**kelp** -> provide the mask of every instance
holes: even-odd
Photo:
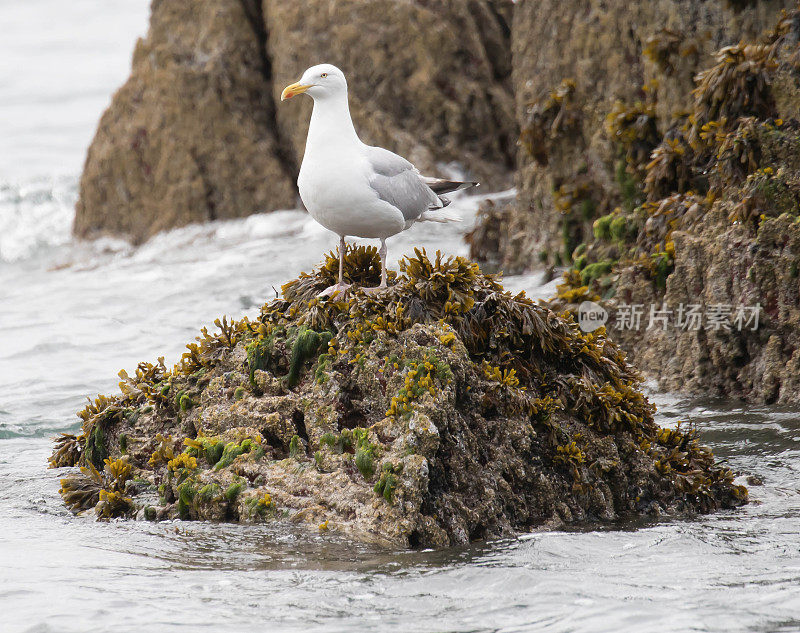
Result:
[[[551,145],[556,138],[572,134],[579,133],[581,124],[581,113],[573,104],[576,87],[574,79],[569,78],[564,80],[544,98],[528,104],[527,121],[523,126],[520,142],[527,151],[540,165],[548,165]]]
[[[112,460],[106,459],[103,471],[99,471],[90,463],[80,469],[80,474],[72,475],[61,479],[61,487],[59,491],[66,505],[76,513],[93,507],[98,518],[107,519],[126,515],[133,507],[132,500],[124,495],[125,485],[132,475],[132,466],[124,460]]]

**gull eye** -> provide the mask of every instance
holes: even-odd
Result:
[[[326,78],[328,75],[328,73],[322,73],[321,76],[321,78]]]

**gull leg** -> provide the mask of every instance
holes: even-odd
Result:
[[[343,287],[344,283],[343,278],[344,261],[346,254],[346,245],[344,236],[340,236],[339,255],[339,274],[338,285]]]
[[[343,279],[344,261],[347,249],[345,240],[345,236],[340,236],[339,255],[339,279],[337,284],[327,288],[317,296],[322,297],[334,297],[339,293],[345,293],[350,288],[350,284],[345,284]]]
[[[379,286],[371,288],[364,288],[363,291],[368,294],[377,293],[387,288],[387,272],[386,261],[387,251],[385,239],[381,239],[381,246],[379,250],[380,260],[381,258],[381,281]]]
[[[385,239],[381,239],[381,246],[379,250],[379,254],[381,259],[381,279],[380,288],[387,288],[387,276],[386,261],[387,251]]]

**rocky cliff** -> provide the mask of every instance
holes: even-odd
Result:
[[[624,347],[635,364],[669,389],[738,397],[757,402],[795,402],[800,399],[798,322],[800,318],[800,223],[800,173],[797,158],[800,147],[800,125],[797,121],[800,80],[800,12],[776,13],[764,34],[718,50],[683,92],[656,88],[645,91],[640,101],[615,101],[603,121],[594,124],[617,163],[605,162],[607,187],[592,167],[564,179],[550,194],[558,212],[550,215],[549,234],[562,230],[545,252],[556,253],[570,267],[555,303],[575,310],[583,300],[602,301],[611,314],[610,335]],[[578,93],[569,87],[533,114],[533,121],[555,106],[561,121],[584,121],[585,112],[572,100]],[[660,87],[681,73],[672,70],[673,48],[651,38],[645,51],[662,71],[654,77]],[[541,162],[572,144],[551,123],[545,143],[531,141],[531,149],[549,148],[532,170],[550,169]],[[757,3],[730,15],[757,23],[770,3]],[[515,220],[521,221],[527,210],[524,201]]]
[[[149,33],[136,47],[130,79],[114,96],[89,150],[81,182],[74,230],[82,238],[106,232],[126,236],[138,242],[165,228],[296,205],[296,175],[301,161],[310,103],[276,106],[282,86],[295,80],[307,66],[324,61],[339,64],[350,78],[354,120],[366,142],[377,143],[403,153],[424,169],[434,171],[440,163],[457,162],[488,185],[500,187],[509,182],[517,137],[510,78],[510,0],[473,0],[469,2],[336,0],[298,3],[250,0],[153,1]]]
[[[781,8],[795,5],[791,1],[727,2],[720,0],[599,1],[520,0],[515,7],[512,36],[513,72],[517,118],[522,129],[517,172],[518,200],[502,256],[507,271],[519,270],[540,263],[570,264],[573,250],[592,236],[592,221],[621,205],[634,206],[643,200],[636,182],[643,175],[630,167],[632,163],[644,163],[662,135],[674,125],[676,119],[691,111],[694,74],[713,63],[717,49],[759,36],[763,30],[775,24]],[[616,116],[629,117],[628,126],[638,126],[635,141],[626,145],[620,131],[608,126],[608,118]]]
[[[573,321],[502,290],[496,280],[462,258],[432,260],[419,252],[400,262],[400,273],[390,275],[390,289],[376,295],[353,289],[346,298],[324,301],[317,294],[335,279],[339,263],[332,255],[311,275],[304,274],[283,287],[283,296],[265,305],[256,321],[218,321],[219,332],[204,331],[173,370],[159,363],[141,363],[133,376],[121,371],[120,395],[95,399],[81,413],[81,434],[61,436],[51,459],[52,467],[80,465],[83,471],[65,476],[60,493],[75,511],[92,510],[98,517],[133,516],[150,520],[174,518],[251,522],[289,520],[317,529],[395,546],[440,546],[511,535],[517,532],[667,513],[693,514],[746,503],[747,493],[684,424],[668,431],[653,423],[654,408],[640,392],[638,376],[602,331],[583,335]],[[351,250],[345,261],[345,278],[361,287],[378,284],[379,264],[376,248]]]

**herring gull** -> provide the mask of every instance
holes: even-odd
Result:
[[[387,149],[367,145],[361,141],[353,125],[349,109],[346,79],[342,71],[331,64],[320,64],[307,69],[299,81],[288,86],[282,91],[281,102],[303,93],[309,95],[314,102],[302,164],[297,181],[301,199],[314,220],[340,237],[338,283],[321,293],[332,296],[349,288],[343,278],[343,262],[346,249],[345,236],[380,239],[381,281],[375,291],[387,288],[386,259],[386,239],[407,229],[417,222],[444,222],[459,221],[458,216],[443,210],[450,202],[444,195],[479,183],[456,181],[422,176],[412,163]]]

